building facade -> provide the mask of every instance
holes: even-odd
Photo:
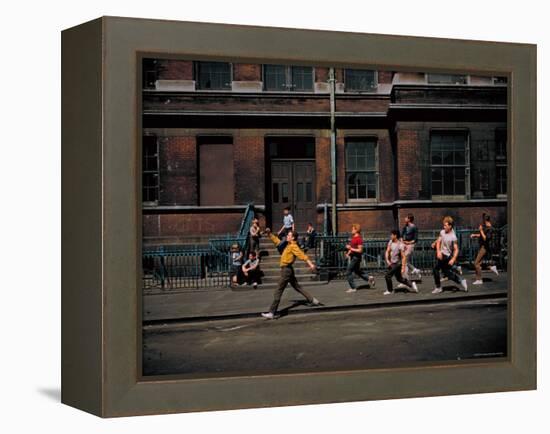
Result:
[[[237,231],[246,205],[253,202],[263,224],[277,228],[281,225],[283,207],[290,206],[300,231],[310,222],[322,229],[325,203],[334,214],[337,232],[348,232],[352,222],[360,223],[366,231],[388,231],[401,224],[403,215],[412,211],[420,228],[438,228],[442,215],[452,215],[460,226],[477,227],[482,212],[489,212],[498,226],[506,223],[507,201],[507,78],[287,65],[272,65],[190,61],[173,59],[144,59],[142,76],[143,234],[146,243],[189,241]]]

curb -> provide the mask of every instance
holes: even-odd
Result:
[[[500,298],[507,298],[508,294],[507,291],[502,291],[488,294],[466,295],[451,297],[437,298],[383,302],[367,303],[352,305],[324,306],[307,308],[307,309],[288,310],[283,316],[310,314],[319,313],[323,311],[336,312],[336,311],[376,309],[383,308],[396,307],[440,304],[460,301],[489,299]],[[199,316],[183,318],[174,318],[142,321],[143,328],[151,328],[162,325],[181,324],[198,322],[237,319],[256,318],[260,318],[260,311],[252,313],[240,313],[205,316]]]

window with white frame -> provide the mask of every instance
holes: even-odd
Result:
[[[443,196],[458,196],[462,197],[466,195],[467,181],[467,169],[468,165],[467,152],[467,146],[468,136],[466,131],[432,131],[431,135],[430,144],[431,176],[431,187],[432,197]]]
[[[148,135],[143,136],[142,157],[142,201],[146,204],[158,204],[159,196],[159,153],[158,140],[156,136]]]
[[[377,142],[375,138],[347,138],[345,142],[346,182],[346,190],[347,200],[376,200],[378,196],[378,177],[377,150]]]

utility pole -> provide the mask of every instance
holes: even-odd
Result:
[[[337,234],[337,215],[336,204],[337,200],[336,175],[336,138],[335,115],[335,72],[332,66],[329,70],[330,98],[330,109],[331,131],[330,135],[331,143],[330,153],[331,157],[331,203],[332,207],[331,218],[332,233]]]

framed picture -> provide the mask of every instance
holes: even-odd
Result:
[[[104,17],[62,32],[62,402],[104,417],[534,389],[536,383],[536,49],[534,45]]]

